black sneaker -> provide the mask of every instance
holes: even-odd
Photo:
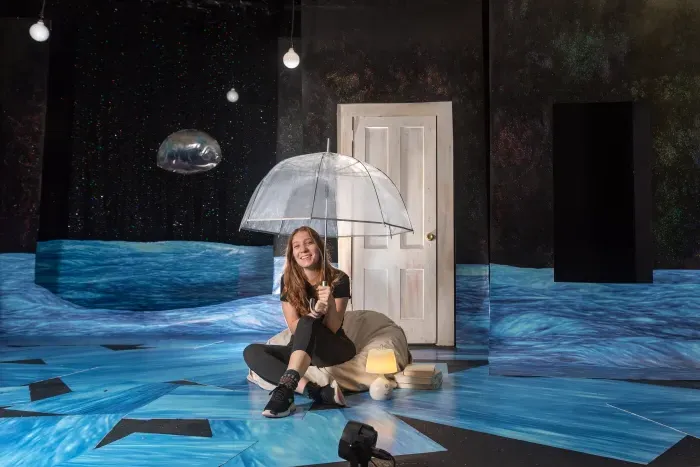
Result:
[[[316,403],[326,406],[333,406],[346,407],[347,405],[342,391],[336,381],[334,381],[330,384],[322,387],[315,386],[314,388],[310,388],[309,397]]]
[[[344,395],[338,383],[334,380],[331,384],[323,388],[322,387],[321,398],[323,403],[329,405],[336,405],[342,407],[346,407],[347,405],[345,400]]]
[[[287,387],[279,384],[271,393],[271,397],[262,414],[266,417],[271,418],[280,418],[288,416],[295,411],[296,408],[294,402],[294,391]]]

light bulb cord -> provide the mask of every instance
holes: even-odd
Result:
[[[291,48],[293,48],[293,39],[295,20],[295,6],[296,0],[292,0],[292,12],[291,27],[290,40]]]
[[[46,0],[43,0],[41,10],[39,15],[39,19],[43,20],[44,18],[44,14],[46,2]]]

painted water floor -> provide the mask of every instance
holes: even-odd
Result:
[[[392,401],[372,401],[366,393],[348,395],[349,408],[339,409],[315,406],[308,399],[297,397],[298,412],[287,419],[269,420],[260,415],[269,393],[247,382],[242,350],[248,343],[262,338],[245,336],[223,340],[137,339],[12,340],[0,346],[0,466],[262,466],[267,467],[330,464],[341,462],[337,454],[338,440],[347,421],[356,420],[372,425],[379,432],[379,446],[397,457],[397,465],[616,466],[643,464],[680,467],[700,465],[700,383],[664,385],[619,381],[555,378],[523,378],[490,376],[484,360],[473,360],[473,350],[413,349],[414,359],[439,363],[445,373],[443,389],[435,391],[396,390]]]

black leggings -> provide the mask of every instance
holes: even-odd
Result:
[[[249,368],[263,379],[272,384],[277,384],[287,368],[291,355],[294,351],[301,350],[307,353],[311,358],[311,365],[318,367],[326,367],[338,365],[350,360],[356,355],[356,349],[354,344],[345,334],[341,327],[335,334],[323,324],[322,319],[316,319],[306,316],[299,319],[295,332],[289,344],[285,346],[279,345],[251,344],[243,350],[244,359]]]

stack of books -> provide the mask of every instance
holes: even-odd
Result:
[[[394,375],[397,384],[399,388],[410,389],[437,389],[441,387],[443,379],[442,372],[433,364],[419,363],[409,365],[401,372]]]

